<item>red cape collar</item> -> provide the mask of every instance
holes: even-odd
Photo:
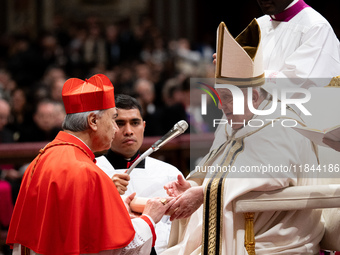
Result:
[[[61,140],[60,141],[72,143],[77,145],[84,149],[88,154],[93,162],[95,162],[95,156],[94,154],[86,144],[80,139],[76,137],[75,136],[63,131],[60,131],[56,137],[54,141],[57,143],[56,139],[57,140]]]

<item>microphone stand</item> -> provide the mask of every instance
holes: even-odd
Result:
[[[153,152],[154,152],[153,148],[151,147],[146,151],[135,161],[134,162],[130,167],[127,172],[128,176],[136,166],[143,160]]]

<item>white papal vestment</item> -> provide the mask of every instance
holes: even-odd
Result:
[[[212,151],[210,155],[210,165],[228,165],[228,160],[237,172],[228,172],[222,192],[223,200],[223,207],[221,249],[223,255],[247,254],[244,247],[244,214],[234,214],[232,201],[239,196],[250,191],[270,191],[293,185],[312,185],[318,182],[317,178],[305,178],[314,173],[306,173],[298,171],[294,171],[294,167],[299,167],[300,165],[317,166],[317,158],[310,141],[292,129],[281,125],[283,119],[279,119],[274,123],[274,127],[270,124],[263,128],[247,126],[228,137],[228,146],[222,147],[223,153],[213,154],[217,151]],[[319,250],[319,243],[325,230],[320,220],[320,212],[309,210],[300,211],[256,213],[254,226],[256,247],[256,255],[273,254],[316,254]],[[204,207],[208,201],[205,197],[205,205],[200,207],[188,220],[177,221],[181,232],[176,233],[175,228],[172,229],[170,245],[175,245],[162,254],[175,254],[202,254],[201,249]],[[270,116],[254,116],[258,121],[254,121],[252,125],[258,125],[262,122],[267,123],[266,119],[277,119],[281,113],[276,113]],[[210,178],[204,178],[203,185],[206,193]],[[258,109],[269,109],[270,105],[266,107],[267,101],[263,101]],[[250,168],[256,166],[263,171],[251,173]],[[271,167],[282,170],[264,172],[265,166],[269,169]],[[241,141],[235,151],[231,144],[236,141]],[[298,119],[295,113],[289,112],[287,117]],[[194,181],[198,173],[193,173],[189,179]],[[200,162],[201,167],[209,156],[209,154]],[[293,121],[287,120],[284,125],[292,125]],[[209,242],[205,241],[205,246]]]

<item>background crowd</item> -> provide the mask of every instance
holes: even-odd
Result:
[[[145,136],[163,135],[168,129],[167,121],[161,121],[163,111],[177,104],[181,104],[184,111],[189,104],[183,95],[184,91],[188,89],[184,82],[186,77],[213,77],[212,55],[214,51],[214,45],[206,43],[193,45],[186,37],[169,41],[146,16],[137,27],[131,27],[124,23],[108,24],[103,24],[99,17],[92,16],[82,23],[72,24],[66,24],[62,17],[55,17],[55,28],[50,31],[44,31],[35,39],[30,38],[26,33],[2,36],[0,44],[0,97],[8,101],[10,105],[10,111],[6,127],[13,135],[13,142],[28,142],[52,140],[60,128],[64,113],[61,98],[61,92],[63,84],[68,77],[88,78],[97,73],[102,73],[108,76],[114,85],[116,93],[124,93],[138,98],[144,109],[144,117],[147,122],[158,123],[156,128],[149,127],[145,132]]]

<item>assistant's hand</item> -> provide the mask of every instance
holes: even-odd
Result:
[[[332,148],[337,151],[340,152],[340,142],[338,141],[330,140],[332,139],[323,138],[323,143],[324,143]]]
[[[197,187],[193,187],[187,190],[182,194],[177,197],[176,200],[166,214],[171,215],[170,219],[171,221],[177,219],[185,218],[189,217],[193,213],[203,204],[204,196],[203,188],[204,187],[201,186]]]
[[[177,197],[191,187],[190,183],[184,179],[185,178],[181,175],[178,175],[177,180],[169,183],[164,186],[164,188],[169,196],[173,197]]]
[[[146,214],[152,218],[156,224],[158,223],[175,201],[175,199],[170,197],[163,198],[157,197],[156,198],[152,198],[148,200],[146,204],[144,209],[143,214]]]
[[[213,55],[213,64],[216,65],[216,61],[217,55],[215,52]]]
[[[127,189],[128,183],[129,185],[130,176],[126,173],[118,173],[113,175],[112,179],[120,195],[123,195]]]

